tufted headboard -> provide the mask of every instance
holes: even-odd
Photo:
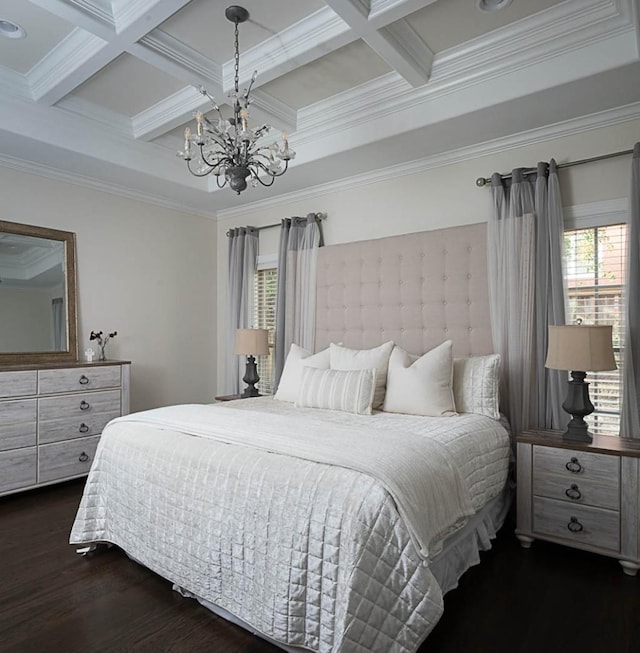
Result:
[[[486,223],[470,225],[324,247],[319,250],[318,265],[316,331],[315,342],[317,351],[327,347],[330,342],[341,342],[351,348],[371,348],[391,339],[413,354],[422,354],[448,338],[454,342],[454,355],[458,357],[487,354],[493,351],[490,327],[486,248]]]

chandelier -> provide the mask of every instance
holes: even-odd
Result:
[[[247,177],[252,186],[271,186],[276,178],[284,174],[288,168],[289,161],[295,157],[295,152],[289,148],[287,134],[283,132],[282,143],[260,144],[260,139],[270,131],[271,126],[263,125],[253,131],[248,125],[249,107],[252,102],[250,94],[258,72],[253,73],[249,86],[240,93],[239,88],[239,24],[249,19],[249,13],[245,8],[233,5],[226,8],[225,17],[235,25],[235,63],[234,90],[227,95],[232,100],[233,116],[225,119],[215,100],[202,86],[198,87],[199,92],[210,100],[218,116],[216,120],[211,120],[201,112],[196,113],[196,134],[188,126],[184,132],[184,150],[177,154],[184,159],[191,174],[201,177],[211,174],[215,175],[218,188],[228,186],[239,194],[248,187]]]

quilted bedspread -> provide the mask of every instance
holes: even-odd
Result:
[[[147,422],[115,420],[104,431],[70,538],[72,544],[106,541],[118,545],[136,560],[188,591],[227,610],[275,641],[324,653],[414,652],[440,617],[443,608],[442,593],[416,543],[412,527],[384,480],[345,465],[333,465],[268,450],[194,435],[167,420],[161,425]],[[383,437],[402,449],[403,439],[425,437],[446,448],[475,511],[500,492],[505,482],[509,456],[508,434],[498,422],[472,414],[440,419],[380,413],[368,417],[298,407],[266,397],[206,407],[212,419],[241,415],[254,430],[286,420],[297,425],[300,436],[316,432],[319,423],[346,438],[368,427],[374,443]],[[459,520],[454,514],[449,527],[454,528]]]

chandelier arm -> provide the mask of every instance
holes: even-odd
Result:
[[[216,183],[218,187],[218,188],[222,189],[223,188],[227,185],[227,180],[226,175],[223,179],[222,185],[220,182],[220,175],[218,174],[219,175],[215,175],[216,179]]]
[[[259,167],[263,172],[269,176],[272,180],[270,183],[266,184],[260,179],[258,175],[255,175],[255,177],[262,185],[269,186],[273,184],[273,180],[277,177],[282,176],[286,171],[288,167],[288,161],[285,161],[285,166],[283,170],[279,172],[274,172],[267,168],[263,163],[256,159],[252,160],[252,165]]]
[[[213,167],[210,166],[209,169],[202,172],[198,172],[193,170],[191,164],[191,160],[187,160],[187,167],[189,171],[193,176],[200,177],[204,177],[208,175],[213,171]],[[210,165],[205,162],[205,165]]]
[[[253,176],[253,178],[257,181],[263,186],[267,187],[272,186],[275,180],[274,176],[270,174],[267,170],[263,168],[264,172],[267,173],[269,181],[267,182],[263,181],[258,174],[257,175],[255,171],[252,172]]]

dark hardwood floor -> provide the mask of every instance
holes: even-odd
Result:
[[[0,499],[0,651],[23,653],[164,652],[278,653],[276,648],[217,617],[196,603],[173,592],[169,583],[135,563],[114,547],[83,559],[66,542],[84,483],[77,481]],[[513,536],[513,523],[505,524],[491,551],[484,554],[482,564],[468,571],[457,589],[445,596],[445,614],[421,648],[419,653],[640,653],[640,578],[625,577],[616,561],[537,541],[529,552],[521,549]]]

